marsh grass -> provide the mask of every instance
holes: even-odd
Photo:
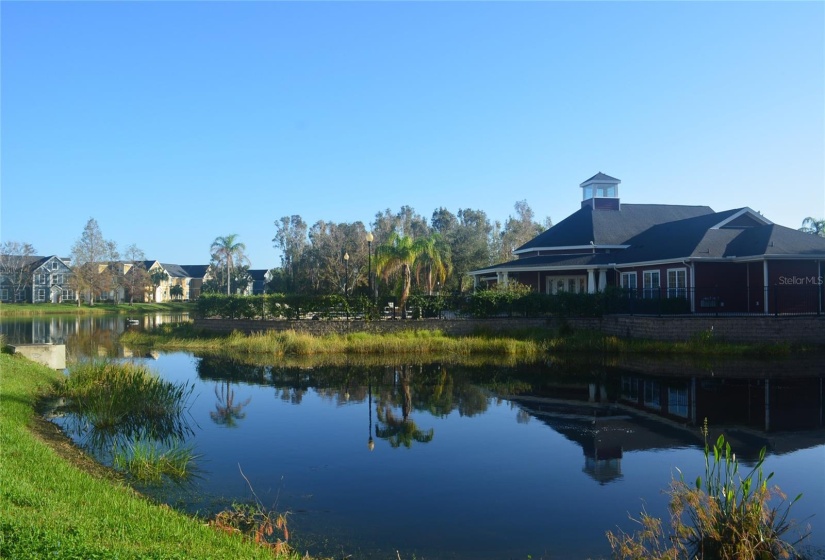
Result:
[[[521,339],[504,335],[492,335],[485,333],[478,335],[457,337],[449,336],[438,330],[414,329],[388,334],[376,334],[360,332],[341,335],[315,336],[290,330],[258,332],[246,335],[236,331],[226,336],[199,332],[189,324],[165,325],[150,331],[124,333],[120,340],[125,345],[149,347],[156,349],[201,351],[227,351],[266,354],[280,357],[289,356],[317,356],[335,354],[360,355],[391,355],[420,356],[436,354],[462,356],[481,355],[517,356],[525,360],[533,360],[542,357],[546,350],[546,342],[538,337]]]
[[[676,560],[708,559],[721,560],[759,560],[800,558],[795,547],[808,537],[809,532],[794,533],[798,524],[789,518],[791,507],[802,497],[801,493],[790,502],[778,487],[767,485],[774,473],[764,476],[763,471],[765,448],[761,450],[757,464],[743,477],[739,469],[740,465],[728,444],[721,435],[712,446],[708,444],[707,420],[702,431],[705,436],[705,476],[699,476],[693,484],[686,483],[683,476],[673,481],[669,489],[670,531],[665,530],[663,521],[642,512],[637,522],[642,528],[632,534],[606,532],[615,558],[627,559]]]
[[[191,446],[184,445],[181,441],[175,438],[167,444],[154,439],[144,437],[118,447],[113,454],[113,464],[115,468],[129,473],[136,481],[146,484],[160,484],[166,479],[176,482],[182,482],[191,478],[195,472],[194,463],[197,457]]]
[[[144,366],[129,363],[96,360],[77,363],[69,369],[69,374],[60,390],[62,396],[69,401],[68,410],[86,418],[95,429],[106,432],[132,426],[135,430],[146,430],[151,435],[168,433],[171,427],[178,424],[177,420],[188,405],[188,399],[194,389],[193,385],[172,383],[164,380]]]

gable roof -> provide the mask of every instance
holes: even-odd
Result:
[[[583,185],[589,182],[617,182],[617,183],[621,182],[620,180],[605,174],[599,171],[597,174],[581,183]]]
[[[523,246],[527,254],[515,260],[483,268],[473,272],[479,274],[501,270],[570,270],[591,267],[608,267],[667,261],[735,258],[739,260],[774,258],[814,258],[825,259],[825,238],[775,224],[747,208],[734,209],[721,212],[712,212],[708,207],[688,207],[653,205],[627,205],[634,207],[621,218],[618,211],[592,211],[589,207],[585,207]],[[608,252],[586,252],[589,243],[582,242],[590,231],[594,231],[595,244],[601,248],[611,244],[621,249]],[[539,249],[557,249],[563,247],[572,249],[570,254],[555,253],[542,255],[528,254]],[[665,220],[669,216],[688,215],[681,219]],[[634,225],[625,221],[631,217],[639,219]],[[639,231],[630,236],[625,235],[634,229]],[[646,223],[660,221],[648,227],[644,227]],[[550,235],[553,230],[563,225],[554,235]]]
[[[189,277],[194,278],[203,279],[210,267],[210,265],[179,265],[188,273]]]
[[[706,206],[661,205],[649,204],[623,204],[619,210],[595,210],[590,206],[585,206],[517,249],[515,254],[542,249],[551,249],[563,247],[588,247],[592,241],[596,246],[618,246],[627,245],[630,239],[654,226],[698,216],[713,214],[713,210]]]

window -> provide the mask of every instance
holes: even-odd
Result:
[[[9,294],[8,289],[0,289],[0,300],[5,301],[9,300]]]
[[[643,288],[644,292],[643,294],[645,298],[658,298],[660,294],[660,271],[656,270],[651,271],[643,271]]]
[[[644,381],[644,405],[650,408],[659,410],[661,407],[660,399],[661,399],[659,383],[655,381]]]
[[[668,298],[687,297],[686,273],[686,269],[682,268],[683,269],[669,269],[667,272],[667,286],[668,290],[667,292]]]
[[[680,388],[668,387],[668,412],[674,415],[686,418],[688,417],[688,391],[686,385]]]
[[[62,300],[74,300],[74,294],[73,290],[69,289],[63,289],[62,292]]]
[[[39,273],[35,275],[35,283],[40,284],[46,284],[48,281],[48,275],[44,273]]]
[[[631,377],[627,377],[623,376],[621,380],[621,397],[626,400],[633,402],[638,402],[639,396],[639,384],[638,379]]]
[[[36,291],[36,295],[35,300],[37,302],[44,302],[46,298],[46,294],[45,296],[46,290],[41,288]]]
[[[621,275],[621,285],[623,289],[629,290],[635,292],[637,289],[637,272],[622,272]]]
[[[51,266],[52,270],[57,270],[59,265],[57,261],[52,261]]]
[[[21,291],[16,292],[15,300],[18,302],[24,301],[25,297],[25,291],[23,290],[19,290]]]

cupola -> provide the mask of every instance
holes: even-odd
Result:
[[[592,177],[580,184],[583,195],[581,207],[590,206],[594,209],[601,210],[620,210],[620,201],[618,191],[618,187],[620,180],[600,172]]]

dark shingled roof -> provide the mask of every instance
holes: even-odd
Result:
[[[209,267],[209,265],[179,265],[187,272],[189,277],[201,279],[204,278]]]
[[[583,182],[582,184],[592,181],[617,182],[617,183],[621,182],[620,180],[605,174],[601,172],[597,173],[597,174]]]
[[[592,240],[596,245],[627,245],[630,239],[657,225],[668,223],[704,215],[713,215],[713,210],[706,206],[659,205],[649,204],[622,204],[619,210],[595,210],[590,206],[585,206],[516,250],[520,251],[538,248],[580,246],[588,246]],[[718,224],[722,217],[714,222]]]

